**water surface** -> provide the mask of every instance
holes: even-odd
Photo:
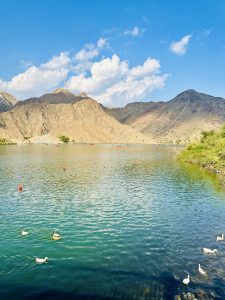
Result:
[[[225,193],[219,189],[215,177],[195,168],[179,164],[176,160],[176,155],[181,149],[175,146],[126,146],[118,147],[114,145],[64,145],[60,146],[34,145],[0,146],[0,256],[1,260],[0,275],[0,299],[63,299],[173,299],[174,295],[202,290],[206,292],[209,299],[225,299],[225,243],[216,243],[215,235],[225,231]],[[217,256],[204,256],[201,251],[202,247],[216,248],[220,251]],[[43,265],[35,265],[35,256],[43,257],[48,256],[50,261]],[[59,230],[63,238],[59,241],[53,241],[50,236],[54,230]],[[191,277],[191,283],[186,289],[181,282],[188,272]],[[200,276],[197,271],[198,263],[209,273],[207,277]],[[31,234],[27,237],[22,237],[19,231],[27,228]],[[24,186],[24,191],[20,194],[16,188],[21,182]]]

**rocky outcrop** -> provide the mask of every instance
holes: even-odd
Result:
[[[0,90],[0,112],[8,111],[11,108],[15,105],[17,101],[12,95]]]

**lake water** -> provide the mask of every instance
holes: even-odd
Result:
[[[173,299],[174,295],[190,292],[204,291],[208,296],[201,299],[225,299],[225,242],[216,242],[216,235],[225,231],[225,192],[220,189],[215,177],[193,167],[180,164],[176,161],[176,156],[181,148],[177,146],[129,146],[117,147],[113,145],[21,145],[21,146],[0,146],[0,256],[1,260],[0,275],[0,299],[87,299]],[[216,256],[202,255],[202,247],[217,248],[219,252]],[[35,256],[49,258],[48,264],[35,265]],[[61,241],[53,241],[50,236],[55,229],[63,235]],[[188,288],[181,283],[188,272],[192,278]],[[197,272],[199,262],[209,275],[205,277]],[[30,234],[27,238],[20,235],[21,229],[28,229]],[[23,192],[17,192],[17,186],[21,183],[24,187]]]

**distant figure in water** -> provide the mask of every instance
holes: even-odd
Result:
[[[219,251],[216,249],[212,249],[214,250],[207,248],[203,248],[203,253],[206,254],[215,254]]]
[[[18,186],[18,191],[21,192],[23,191],[23,186],[24,185],[20,184]]]
[[[21,235],[24,236],[28,236],[29,232],[26,230],[21,230]]]
[[[63,167],[63,171],[66,171],[67,170],[66,167]]]
[[[188,285],[190,282],[190,278],[189,273],[186,279],[185,277],[183,280],[183,284]]]
[[[53,240],[60,240],[61,238],[60,234],[56,232],[53,232],[52,236]]]
[[[223,241],[224,239],[224,234],[221,234],[217,236],[216,239],[218,241]]]
[[[37,264],[40,264],[47,263],[48,257],[42,258],[38,258],[38,256],[35,260]]]
[[[206,271],[203,269],[202,269],[200,264],[198,264],[198,269],[199,273],[203,274],[201,275],[206,275]]]

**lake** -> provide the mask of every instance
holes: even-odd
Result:
[[[225,299],[225,242],[216,242],[216,235],[225,231],[225,192],[221,189],[215,177],[193,166],[184,165],[176,161],[176,155],[183,148],[179,146],[132,145],[128,146],[104,145],[85,145],[20,145],[0,147],[0,254],[1,258],[0,277],[0,299],[94,299],[174,299],[175,295],[190,292],[207,293],[206,299]],[[218,255],[207,256],[202,253],[202,247],[218,248]],[[49,257],[48,263],[40,265],[35,264],[35,257]],[[54,230],[61,232],[62,239],[58,241],[52,240],[51,236]],[[186,287],[181,283],[188,273],[191,277],[191,283]],[[205,276],[198,273],[198,262],[209,274]],[[20,234],[22,228],[30,231],[26,238]],[[18,192],[17,188],[19,184],[23,184],[23,192]]]

